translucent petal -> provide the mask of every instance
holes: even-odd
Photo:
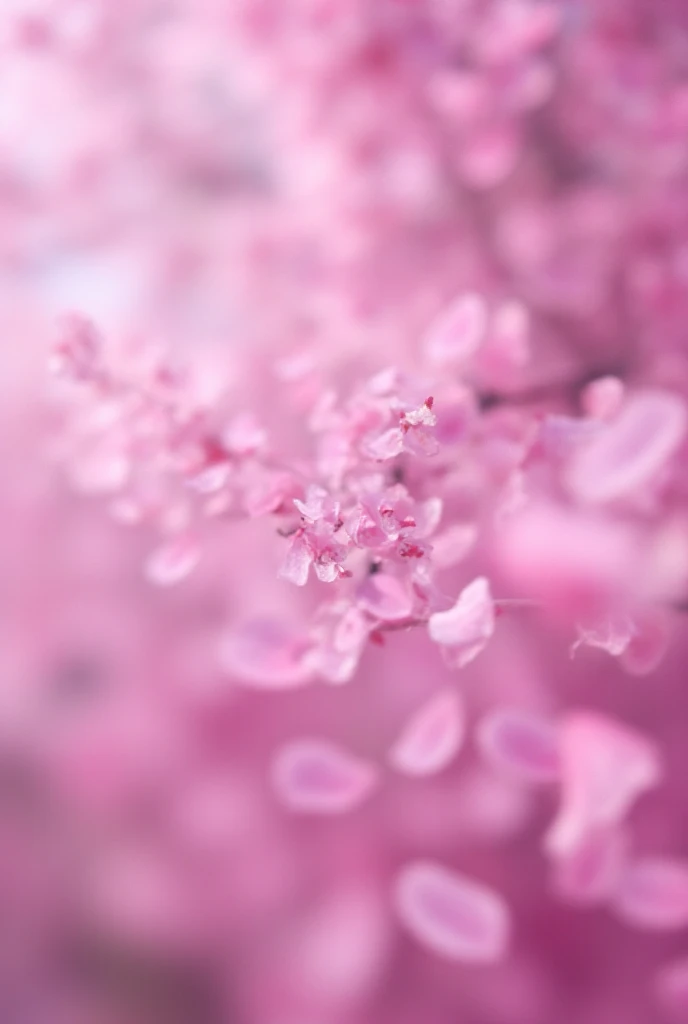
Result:
[[[304,586],[308,579],[309,569],[313,559],[311,550],[305,537],[299,532],[291,541],[283,564],[279,574],[280,578],[299,586]]]
[[[498,708],[486,715],[479,724],[476,734],[476,741],[483,756],[490,764],[517,780],[532,783],[551,783],[560,777],[560,765],[557,730],[554,724],[539,716],[522,710],[509,708]]]
[[[506,905],[500,895],[484,885],[435,863],[422,861],[407,865],[398,875],[395,888],[395,904],[400,920],[414,937],[431,951],[449,959],[479,964],[497,961],[506,953],[510,930],[510,916]]]
[[[275,791],[283,804],[290,809],[304,813],[327,815],[341,813],[352,810],[361,804],[372,792],[378,780],[378,772],[374,765],[351,754],[335,744],[325,740],[315,739],[302,739],[291,742],[278,752],[272,765],[272,780]]]
[[[440,771],[448,765],[458,752],[463,741],[465,728],[464,713],[460,697],[454,690],[446,689],[430,698],[408,721],[390,752],[390,762],[394,768],[407,775],[424,776]]]

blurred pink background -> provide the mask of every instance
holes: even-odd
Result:
[[[15,1024],[673,1024],[688,1020],[688,636],[688,4],[670,0],[2,0],[0,37],[0,1023]]]

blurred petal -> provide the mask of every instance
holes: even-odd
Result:
[[[568,484],[574,496],[583,501],[594,503],[608,502],[633,495],[652,481],[676,452],[685,438],[688,417],[685,402],[676,395],[668,392],[646,391],[630,395],[618,416],[574,456],[567,475]]]
[[[464,734],[464,713],[460,698],[456,691],[447,689],[430,698],[408,721],[390,752],[390,764],[399,771],[410,776],[425,776],[440,771],[448,765],[460,749]]]
[[[364,802],[376,786],[378,777],[377,769],[371,764],[349,753],[335,744],[325,740],[313,739],[295,740],[281,749],[274,758],[272,769],[272,779],[275,790],[282,803],[291,810],[303,813],[327,815],[338,814],[352,810]]]
[[[614,900],[614,907],[617,913],[625,922],[638,928],[653,931],[673,931],[688,927],[688,862],[676,859],[657,857],[645,857],[630,864],[623,873]]]
[[[505,955],[510,934],[510,916],[504,900],[490,888],[435,863],[422,861],[406,866],[398,875],[395,887],[395,904],[400,920],[414,938],[431,951],[449,959],[478,964],[497,961]]]
[[[662,770],[659,754],[652,743],[634,730],[601,715],[575,711],[565,717],[560,728],[560,752],[562,767],[562,792],[560,809],[546,837],[546,845],[549,852],[559,856],[572,854],[593,830],[620,823],[640,796],[660,781]]]
[[[542,717],[518,709],[498,708],[486,714],[479,724],[476,735],[477,745],[486,761],[516,780],[531,783],[550,783],[559,779],[561,770],[558,746],[558,736],[556,726]]]

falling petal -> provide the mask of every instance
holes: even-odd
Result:
[[[458,752],[463,741],[465,725],[463,708],[459,695],[453,690],[446,689],[435,695],[416,712],[406,724],[390,753],[390,764],[399,771],[410,776],[424,776],[439,772],[448,765]]]
[[[658,783],[661,777],[661,762],[655,746],[642,735],[623,725],[601,715],[583,712],[573,712],[566,716],[560,728],[560,752],[562,768],[562,796],[559,812],[546,837],[547,850],[553,855],[564,856],[574,852],[592,831],[620,823],[640,796]]]
[[[559,898],[568,903],[579,905],[593,905],[606,902],[617,889],[628,853],[628,844],[626,834],[618,828],[598,830],[588,835],[581,845],[571,855],[558,859],[554,865],[553,888]]]
[[[627,923],[641,929],[656,931],[673,931],[688,927],[688,861],[661,857],[647,857],[637,860],[628,866],[622,876],[614,901],[614,907],[618,915]]]
[[[634,615],[634,633],[620,658],[623,668],[630,674],[640,676],[650,674],[659,666],[669,645],[670,631],[666,612],[660,609],[647,609],[643,613]]]
[[[377,783],[379,773],[373,765],[353,755],[331,742],[317,739],[301,739],[288,744],[278,752],[272,766],[272,779],[275,790],[282,803],[291,810],[309,814],[324,815],[340,814],[355,809],[371,794]]]
[[[395,889],[395,903],[399,918],[414,938],[433,952],[449,959],[479,964],[497,961],[503,957],[507,948],[510,930],[510,914],[501,896],[484,885],[432,862],[420,861],[403,868],[397,878]]]
[[[508,708],[498,708],[485,716],[479,724],[476,734],[476,740],[481,753],[487,762],[513,779],[530,783],[551,783],[560,777],[560,765],[557,730],[553,724],[545,719],[529,712]]]

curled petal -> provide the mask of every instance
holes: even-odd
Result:
[[[344,813],[358,807],[371,793],[378,782],[378,773],[373,765],[353,755],[329,741],[316,739],[301,739],[288,744],[279,751],[272,765],[272,780],[275,791],[283,804],[291,810],[316,815],[328,815]]]
[[[495,612],[488,581],[480,576],[462,591],[456,604],[447,611],[433,614],[429,620],[429,632],[432,639],[444,647],[449,661],[456,667],[462,667],[474,659],[484,647],[494,632]]]
[[[425,776],[440,771],[448,765],[460,749],[465,731],[464,713],[459,695],[453,690],[446,689],[435,695],[420,708],[408,721],[390,752],[390,764],[399,771],[410,776]]]
[[[676,395],[667,392],[647,391],[633,395],[628,399],[619,415],[611,422],[605,425],[593,439],[576,453],[570,464],[567,479],[572,493],[581,500],[592,503],[604,503],[634,494],[649,483],[661,471],[683,442],[688,424],[688,415],[684,401]]]
[[[621,822],[639,796],[657,784],[661,777],[661,764],[657,750],[649,740],[627,727],[603,716],[590,713],[576,712],[567,716],[560,728],[560,752],[562,768],[562,797],[559,812],[546,837],[547,848],[553,855],[566,856],[575,851],[591,832],[598,828],[610,827]]]
[[[672,931],[688,927],[688,861],[659,857],[647,857],[636,861],[627,867],[622,876],[614,900],[614,907],[618,915],[627,923],[642,929],[657,931]]]
[[[572,657],[580,646],[588,646],[598,648],[607,652],[613,657],[617,657],[625,652],[631,642],[635,632],[634,622],[626,615],[609,615],[594,624],[584,626],[578,625],[578,637],[571,650]]]
[[[558,780],[560,772],[557,728],[545,719],[524,711],[508,708],[499,708],[489,713],[482,719],[476,734],[477,744],[484,758],[495,767],[514,779],[530,783],[548,783]]]
[[[398,876],[395,888],[395,904],[400,920],[416,940],[433,952],[449,959],[479,964],[498,961],[505,955],[510,934],[510,917],[508,909],[501,896],[488,887],[435,863],[422,861],[407,865]]]

